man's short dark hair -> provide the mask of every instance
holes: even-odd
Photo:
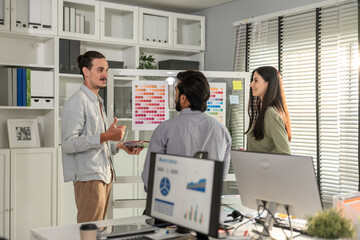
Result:
[[[102,54],[96,51],[87,51],[87,52],[83,54],[78,56],[77,59],[78,66],[80,70],[80,74],[81,74],[84,76],[82,69],[84,67],[88,68],[90,70],[92,66],[92,63],[93,59],[101,59],[106,57]]]
[[[179,72],[177,75],[177,79],[181,81],[177,87],[179,91],[179,97],[184,93],[190,104],[191,110],[198,110],[204,112],[207,108],[207,102],[210,96],[210,89],[209,84],[206,77],[200,71],[194,70],[188,70],[183,72]]]

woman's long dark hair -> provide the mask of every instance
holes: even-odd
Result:
[[[263,97],[263,101],[258,97],[253,96],[251,88],[250,89],[248,108],[248,112],[250,119],[248,128],[245,134],[249,132],[252,126],[255,125],[251,133],[258,141],[263,139],[265,134],[264,125],[264,119],[265,113],[268,107],[273,107],[276,109],[283,119],[285,124],[285,129],[287,133],[289,141],[291,141],[291,133],[290,120],[288,111],[286,103],[284,91],[280,74],[276,68],[269,66],[264,66],[256,69],[252,72],[251,81],[253,81],[253,77],[255,72],[259,74],[268,84],[266,91]]]

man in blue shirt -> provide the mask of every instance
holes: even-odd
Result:
[[[203,151],[208,152],[208,158],[224,162],[224,171],[223,178],[226,177],[229,167],[231,144],[231,137],[226,127],[214,118],[204,113],[207,107],[207,101],[210,96],[210,88],[207,79],[201,72],[193,70],[178,73],[177,77],[178,81],[176,88],[176,110],[180,112],[179,116],[163,122],[156,128],[151,138],[142,174],[142,178],[146,190],[147,188],[149,173],[150,156],[151,152],[188,156],[192,156],[199,151]]]
[[[108,65],[107,61],[101,53],[94,51],[89,51],[77,58],[79,68],[84,79],[84,83],[80,88],[66,103],[62,111],[61,122],[62,152],[62,156],[64,180],[66,182],[70,181],[74,182],[75,197],[76,205],[78,210],[77,219],[78,223],[83,222],[102,220],[105,219],[114,173],[112,161],[112,155],[122,149],[129,154],[139,154],[141,150],[140,148],[129,150],[123,143],[114,141],[119,141],[124,137],[125,126],[116,126],[118,120],[114,117],[114,122],[108,127],[103,100],[98,94],[100,89],[105,88],[108,75],[107,76]]]

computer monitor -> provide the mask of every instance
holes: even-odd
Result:
[[[272,214],[279,213],[287,213],[284,206],[288,205],[290,215],[300,218],[304,218],[313,215],[318,211],[322,209],[322,204],[319,190],[315,174],[312,157],[308,156],[301,156],[251,152],[231,150],[231,159],[242,204],[248,208],[257,209],[259,205],[263,205],[263,201],[266,201],[266,206]],[[269,231],[271,229],[273,222],[267,219]]]
[[[160,220],[172,223],[185,228],[195,231],[197,234],[197,238],[206,238],[209,236],[217,238],[218,234],[223,170],[223,163],[218,161],[165,154],[151,153],[146,206],[146,214]]]

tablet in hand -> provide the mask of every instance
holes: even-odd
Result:
[[[124,145],[128,148],[130,149],[135,147],[136,149],[136,147],[147,148],[149,144],[149,141],[144,141],[140,140],[138,141],[132,141],[124,142]]]

